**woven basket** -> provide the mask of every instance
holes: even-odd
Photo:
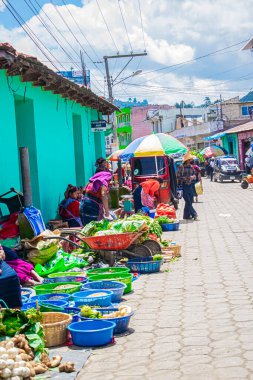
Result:
[[[60,345],[64,344],[67,340],[68,330],[67,332],[67,327],[70,323],[72,320],[72,316],[68,314],[57,312],[47,312],[43,313],[43,319],[42,324],[45,335],[46,347],[51,347]]]
[[[169,247],[168,247],[170,251],[173,251],[174,255],[173,253],[173,257],[181,257],[181,246],[179,245],[169,245]]]

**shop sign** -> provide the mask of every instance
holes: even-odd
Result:
[[[99,120],[97,121],[93,121],[91,122],[91,126],[92,132],[105,132],[106,128],[106,121],[104,120]]]

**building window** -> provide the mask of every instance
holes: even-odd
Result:
[[[247,116],[249,114],[248,111],[248,107],[246,106],[242,106],[241,110],[242,108],[242,116]]]

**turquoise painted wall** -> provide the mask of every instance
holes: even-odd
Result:
[[[0,185],[0,194],[6,191],[11,187],[21,188],[18,145],[22,144],[30,148],[29,153],[31,164],[32,185],[34,206],[41,209],[45,221],[55,217],[58,203],[62,198],[66,187],[69,183],[81,185],[85,185],[89,178],[94,172],[96,158],[105,155],[104,133],[91,133],[91,121],[98,119],[97,111],[82,106],[38,87],[33,87],[31,83],[22,83],[18,77],[6,77],[4,70],[0,70],[0,108],[1,112],[0,127],[1,148],[0,153],[1,178]],[[83,140],[75,144],[75,136]],[[78,117],[78,123],[73,123],[74,117]]]
[[[238,140],[238,135],[236,134],[226,134],[226,135],[222,137],[222,143],[223,147],[227,150],[229,154],[233,154],[239,159],[239,155]],[[233,153],[232,153],[231,148],[232,146]]]

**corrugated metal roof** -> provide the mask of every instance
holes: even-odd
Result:
[[[250,91],[249,93],[240,99],[240,102],[243,103],[249,102],[253,102],[253,91]]]
[[[242,124],[230,129],[225,133],[229,134],[234,133],[246,132],[252,130],[253,130],[253,120],[247,123],[243,124]]]

